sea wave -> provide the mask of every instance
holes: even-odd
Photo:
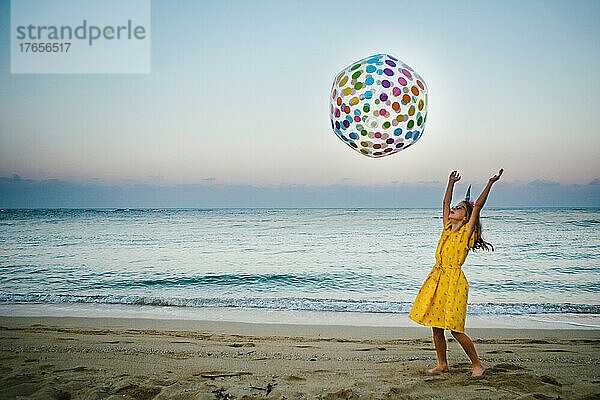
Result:
[[[409,313],[412,306],[410,302],[377,301],[365,300],[306,298],[196,298],[154,297],[126,295],[96,295],[42,294],[33,293],[27,294],[0,294],[0,304],[20,304],[43,303],[51,304],[74,303],[139,305],[158,306],[193,307],[229,307],[274,310],[349,312],[376,313],[391,313],[404,314]],[[562,303],[558,304],[546,303],[476,303],[469,304],[468,313],[474,315],[513,315],[536,314],[600,314],[600,305]]]

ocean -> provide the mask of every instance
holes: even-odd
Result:
[[[102,313],[106,315],[157,315],[185,318],[204,317],[265,321],[311,321],[340,323],[381,320],[391,324],[418,326],[406,318],[417,292],[435,262],[435,249],[442,230],[441,209],[44,209],[0,210],[0,315],[61,315]],[[550,321],[570,327],[600,328],[600,208],[539,208],[517,209],[490,208],[482,210],[483,237],[495,247],[495,252],[471,252],[462,268],[470,285],[467,319],[484,326],[492,321],[504,321],[502,326],[539,326],[530,321]]]

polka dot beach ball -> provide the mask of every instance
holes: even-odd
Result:
[[[378,54],[357,61],[341,71],[335,78],[332,86],[330,98],[330,113],[331,125],[336,135],[350,147],[368,157],[378,158],[394,154],[413,145],[423,134],[427,117],[428,93],[427,87],[422,77],[409,66],[395,57],[385,54]]]

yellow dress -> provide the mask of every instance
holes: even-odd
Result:
[[[451,231],[452,226],[449,220],[444,227],[436,252],[436,264],[426,278],[416,298],[408,318],[422,325],[447,329],[457,332],[464,332],[465,321],[469,286],[461,267],[464,263],[470,248],[474,245],[475,234],[468,238],[468,224],[466,223],[456,232]]]

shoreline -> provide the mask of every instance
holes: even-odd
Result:
[[[285,310],[233,307],[193,307],[117,304],[73,303],[18,303],[14,304],[0,303],[0,316],[15,317],[80,317],[154,319],[201,321],[221,321],[247,323],[306,325],[327,325],[381,327],[402,327],[423,328],[408,318],[408,313],[317,311]],[[572,314],[566,313],[506,315],[475,315],[467,313],[465,329],[489,328],[508,329],[557,329],[600,330],[600,314]]]
[[[297,324],[204,320],[159,319],[151,318],[95,317],[51,316],[8,316],[0,315],[0,328],[8,326],[41,326],[74,329],[103,327],[103,329],[117,330],[122,329],[170,331],[195,332],[199,331],[217,334],[248,335],[263,337],[280,337],[327,338],[357,340],[393,340],[422,338],[431,339],[431,327],[421,326],[366,326],[335,324]],[[535,340],[541,339],[578,340],[598,339],[600,346],[600,330],[576,329],[549,329],[525,328],[521,329],[490,327],[470,328],[467,333],[473,340],[485,338]],[[445,330],[447,338],[451,338],[450,330]]]
[[[0,321],[0,390],[4,399],[30,395],[35,398],[188,399],[297,399],[322,398],[327,400],[368,398],[373,399],[468,399],[557,398],[590,399],[599,397],[600,331],[579,329],[524,329],[474,328],[468,331],[487,370],[483,377],[470,377],[470,363],[457,342],[446,331],[450,372],[432,376],[423,372],[435,364],[436,358],[430,329],[425,327],[391,327],[249,323],[225,321],[129,318],[55,317],[2,317]]]

